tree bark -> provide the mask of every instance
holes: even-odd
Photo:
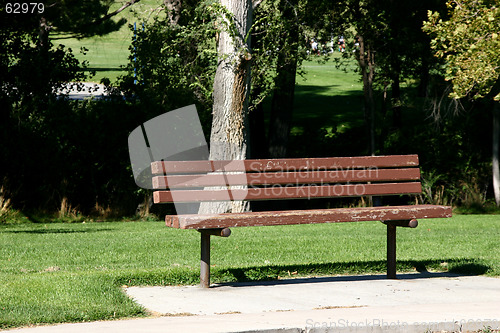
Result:
[[[275,79],[275,85],[272,103],[271,118],[269,130],[269,156],[272,158],[281,158],[286,157],[292,118],[296,78],[299,35],[298,27],[293,18],[293,6],[287,1],[283,1],[280,5],[285,17],[290,17],[291,22],[287,26],[288,28],[286,33],[283,37],[282,47],[278,55],[277,64],[277,75]]]
[[[419,85],[418,86],[418,96],[421,97],[428,97],[428,86],[429,88],[430,75],[429,71],[430,71],[428,58],[427,53],[422,56],[421,64],[422,62],[421,68]]]
[[[359,35],[359,39],[360,49],[358,61],[362,72],[363,87],[364,95],[364,108],[367,131],[367,136],[369,141],[368,146],[369,154],[373,156],[375,155],[375,107],[373,93],[374,67],[375,66],[374,53],[373,49],[368,42],[364,40],[363,36]]]
[[[292,118],[296,71],[297,67],[297,59],[286,59],[290,55],[279,54],[278,61],[279,71],[276,80],[276,84],[272,101],[271,120],[269,130],[269,156],[272,158],[282,158],[286,157]]]
[[[139,2],[141,0],[130,0],[124,4],[118,9],[112,12],[107,14],[100,18],[92,22],[92,26],[93,25],[99,24],[105,21],[118,14],[127,8]]]
[[[264,107],[263,102],[259,102],[249,113],[250,142],[250,156],[257,159],[266,158],[268,157],[268,144],[266,134]],[[255,98],[260,95],[261,88],[254,86],[252,88],[252,93]]]
[[[250,38],[248,33],[252,22],[252,0],[221,0],[221,5],[225,7],[232,16],[224,15],[223,19],[230,28],[222,30],[219,35],[217,50],[219,55],[218,64],[214,80],[213,93],[213,117],[210,141],[210,160],[242,160],[246,158],[249,148],[248,106],[250,89]],[[241,212],[249,209],[248,203],[240,201],[231,201],[229,202],[203,203],[200,207],[199,213],[210,213]]]
[[[493,187],[496,205],[500,207],[500,101],[496,101],[498,102],[494,102],[493,115],[493,146],[492,158]]]
[[[41,17],[39,21],[38,48],[39,50],[43,52],[47,52],[49,49],[49,36],[50,26],[49,26],[45,17]]]
[[[164,0],[164,3],[166,7],[167,11],[167,16],[171,25],[177,25],[180,18],[181,11],[182,7],[182,3],[181,0]]]
[[[393,120],[393,126],[396,128],[402,128],[402,115],[401,100],[400,77],[400,68],[399,59],[394,59],[393,68],[392,89],[392,93],[391,95],[392,99],[391,104],[392,102]]]

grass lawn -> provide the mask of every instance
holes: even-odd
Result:
[[[95,36],[81,39],[69,38],[65,35],[51,34],[52,43],[56,46],[62,44],[72,49],[76,57],[81,61],[88,61],[89,71],[95,71],[95,76],[91,77],[88,81],[99,83],[102,78],[108,78],[113,82],[118,77],[127,73],[123,71],[123,66],[127,65],[130,52],[129,47],[132,41],[133,35],[130,25],[136,24],[137,29],[142,29],[142,23],[152,19],[157,15],[164,15],[164,11],[157,11],[161,2],[154,0],[144,0],[131,6],[124,10],[115,17],[114,20],[125,18],[128,22],[117,31],[104,36]],[[116,2],[109,10],[114,11],[124,4],[121,2]],[[89,50],[83,55],[80,51],[82,46]]]
[[[306,61],[303,65],[303,69],[307,74],[303,77],[297,77],[297,84],[295,93],[294,112],[293,120],[295,125],[292,131],[292,134],[302,131],[309,126],[317,128],[318,124],[322,124],[324,129],[335,132],[335,130],[341,133],[351,128],[364,126],[363,101],[363,90],[359,74],[354,72],[354,61],[352,61],[352,65],[349,72],[345,72],[336,68],[335,63],[331,61],[324,64],[320,64],[314,61]]]
[[[124,285],[162,285],[197,284],[199,271],[199,234],[193,230],[178,230],[167,228],[160,222],[111,222],[107,223],[65,223],[0,225],[0,276],[3,282],[0,288],[0,328],[5,328],[44,323],[75,322],[141,316],[147,316],[146,311],[128,299],[120,288]],[[233,228],[233,234],[227,239],[214,237],[212,244],[212,282],[244,281],[341,274],[385,273],[385,226],[377,222],[242,228]],[[417,229],[398,229],[398,271],[432,270],[500,276],[500,221],[497,216],[458,215],[450,219],[422,220]]]
[[[67,40],[65,35],[51,35],[52,42],[55,46],[62,44],[71,49],[78,60],[88,62],[89,71],[95,71],[95,75],[87,81],[99,83],[101,79],[105,77],[110,78],[113,82],[119,76],[127,74],[122,68],[128,63],[128,58],[130,53],[129,49],[132,39],[132,33],[127,24],[118,31],[105,36],[97,36],[89,38],[79,39],[72,38]],[[80,51],[82,47],[86,48],[88,51],[84,53]]]

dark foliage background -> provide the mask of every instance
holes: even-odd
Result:
[[[150,193],[135,186],[129,162],[127,140],[129,133],[142,123],[162,113],[195,103],[206,134],[210,133],[211,115],[211,90],[216,61],[215,46],[216,32],[210,8],[193,1],[185,4],[183,15],[178,25],[169,25],[161,20],[151,21],[132,43],[128,74],[115,83],[123,95],[110,88],[111,96],[105,99],[76,101],[55,95],[54,89],[64,82],[85,80],[84,65],[76,59],[72,51],[63,46],[41,45],[38,26],[29,20],[20,20],[10,17],[0,32],[0,170],[2,208],[22,211],[25,215],[34,216],[40,213],[74,217],[87,214],[102,217],[131,216],[138,212],[149,213]],[[470,211],[484,211],[491,199],[491,122],[490,105],[483,101],[462,101],[462,107],[433,118],[427,103],[443,99],[447,88],[438,72],[428,84],[434,84],[427,97],[420,97],[419,76],[411,72],[413,82],[399,94],[398,100],[405,100],[401,113],[403,118],[398,126],[394,125],[394,108],[377,113],[377,154],[419,154],[422,164],[424,193],[417,199],[421,202],[458,205]],[[328,133],[313,124],[305,125],[303,133],[291,136],[288,145],[288,157],[351,156],[367,154],[365,129],[356,127],[342,132]],[[254,62],[254,73],[259,73],[262,82],[256,79],[255,110],[272,94],[277,65],[265,43],[269,36],[257,28],[258,39]],[[383,81],[376,86],[375,99],[379,110],[384,110]],[[254,134],[265,136],[267,123],[262,121]],[[263,22],[263,13],[256,12],[256,21]],[[269,44],[275,45],[275,38],[269,38]],[[453,109],[448,103],[440,108]],[[0,222],[7,218],[0,214]],[[163,210],[172,211],[168,206]]]

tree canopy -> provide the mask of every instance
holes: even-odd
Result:
[[[500,10],[498,1],[492,0],[454,0],[447,3],[449,10],[449,19],[445,20],[441,19],[439,14],[430,12],[428,14],[429,21],[424,23],[424,30],[434,37],[430,46],[436,51],[435,55],[445,60],[445,79],[451,81],[453,85],[453,91],[449,96],[456,99],[468,96],[474,99],[491,98],[496,102],[493,109],[493,153],[492,163],[493,185],[496,204],[500,207],[500,65],[500,39],[499,35],[500,29]]]
[[[428,20],[424,25],[424,30],[432,36],[431,46],[435,51],[435,55],[445,61],[445,79],[451,81],[453,85],[453,91],[449,97],[460,98],[467,96],[477,99],[493,94],[494,100],[500,101],[500,91],[492,91],[492,89],[499,90],[496,86],[500,85],[500,35],[500,8],[497,0],[454,0],[447,3],[449,10],[449,19],[445,20],[437,12],[428,12]]]
[[[9,163],[0,164],[1,192],[18,208],[56,210],[103,214],[104,207],[130,215],[147,194],[137,190],[130,173],[124,141],[130,130],[146,120],[173,109],[195,103],[207,135],[214,118],[226,120],[230,128],[251,133],[240,141],[251,147],[251,158],[417,153],[421,156],[426,188],[442,187],[441,198],[437,200],[430,189],[422,202],[444,203],[447,196],[459,204],[470,202],[463,184],[469,182],[481,203],[491,188],[489,150],[490,136],[483,128],[491,123],[490,114],[483,110],[500,97],[499,62],[499,8],[494,0],[464,0],[448,2],[449,14],[441,0],[411,2],[388,0],[254,0],[252,14],[249,0],[162,0],[161,15],[148,17],[131,42],[128,73],[115,83],[120,93],[101,100],[71,101],[55,95],[57,85],[86,79],[80,61],[67,47],[52,45],[55,36],[64,45],[64,38],[101,34],[119,27],[123,21],[109,18],[139,0],[129,0],[122,5],[110,0],[83,1],[61,0],[45,6],[44,11],[22,16],[6,13],[5,6],[0,8],[0,15],[5,25],[0,32],[0,77],[0,142],[0,157]],[[296,75],[317,66],[312,60],[324,62],[327,57],[345,61],[346,69],[355,67],[364,76],[363,92],[351,90],[332,95],[326,81],[321,87],[296,80]],[[464,102],[472,111],[455,118],[441,118],[440,128],[429,126],[427,103],[430,96],[446,96],[443,73],[454,86],[452,97],[470,96],[483,101],[476,103]],[[220,93],[221,97],[233,96],[234,104],[241,102],[239,128],[234,117],[214,113],[217,70],[222,65],[231,70],[225,77],[241,84]],[[228,4],[236,4],[235,13],[243,3],[248,7],[245,21],[253,15],[253,23],[238,31],[239,21]],[[223,52],[218,47],[225,34],[238,41]],[[364,106],[366,127],[358,121],[352,127],[344,126],[344,118],[363,117]],[[345,52],[336,55],[334,43],[345,37]],[[498,180],[495,185],[500,203],[500,170],[497,162],[493,168]],[[311,52],[313,40],[319,44],[321,52]],[[333,61],[324,66],[325,78],[332,69]],[[37,166],[36,175],[30,168],[35,162]],[[420,29],[427,16],[425,30]],[[440,59],[433,56],[431,46]]]

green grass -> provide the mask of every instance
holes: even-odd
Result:
[[[0,225],[0,276],[3,282],[0,288],[0,327],[4,328],[43,323],[76,322],[139,316],[147,315],[146,311],[126,297],[120,287],[124,285],[170,285],[198,283],[199,257],[199,233],[193,230],[178,230],[166,228],[161,222],[111,222],[107,223],[69,223]],[[226,282],[275,279],[302,276],[317,276],[339,274],[385,273],[385,226],[377,222],[245,228],[233,228],[233,234],[228,239],[212,237],[212,282]],[[417,229],[398,229],[398,271],[432,270],[500,276],[500,222],[497,216],[458,215],[451,219],[423,220]]]
[[[309,127],[318,128],[318,124],[328,132],[337,132],[342,133],[349,129],[356,127],[362,127],[364,123],[363,106],[363,90],[359,75],[354,72],[355,64],[351,60],[348,73],[335,67],[335,62],[332,60],[324,64],[320,64],[315,61],[305,61],[302,69],[307,73],[303,76],[298,76],[295,94],[292,136],[299,134]]]
[[[137,29],[141,29],[142,22],[146,22],[153,19],[155,15],[164,15],[164,11],[157,11],[160,2],[153,0],[144,0],[126,9],[113,18],[116,20],[124,18],[128,21],[117,31],[104,36],[95,36],[81,39],[69,38],[65,35],[52,34],[51,38],[54,45],[62,44],[72,49],[78,60],[82,61],[88,61],[89,71],[95,71],[95,75],[88,80],[91,82],[95,82],[99,83],[102,78],[109,78],[113,83],[119,76],[127,74],[123,70],[123,66],[127,65],[130,53],[129,46],[131,45],[133,34],[129,26],[136,23]],[[110,11],[113,11],[121,6],[123,3],[116,2]],[[79,51],[83,47],[89,50],[84,54]]]
[[[113,81],[121,75],[127,74],[122,69],[128,62],[128,58],[130,53],[129,49],[132,39],[132,33],[126,24],[118,31],[105,36],[97,36],[89,38],[79,39],[73,38],[69,39],[65,39],[65,35],[60,36],[56,35],[51,36],[54,45],[62,44],[71,49],[78,60],[88,62],[89,71],[95,71],[95,75],[91,77],[87,81],[99,83],[101,79],[105,77],[109,78]],[[84,53],[80,51],[82,47],[86,48],[88,51]]]

